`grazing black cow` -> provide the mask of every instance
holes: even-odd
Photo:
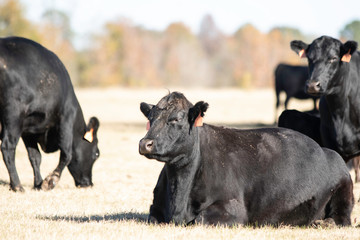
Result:
[[[306,112],[302,112],[295,110],[284,110],[279,117],[278,122],[278,127],[289,128],[287,129],[292,129],[306,135],[314,140],[321,146],[323,146],[321,138],[320,129],[320,117]]]
[[[325,217],[333,218],[338,225],[351,225],[350,215],[354,203],[351,177],[343,160],[335,151],[321,148],[316,142],[304,135],[292,130],[281,128],[243,130],[221,127],[205,124],[201,125],[201,119],[208,107],[207,103],[201,101],[193,105],[180,93],[174,92],[162,98],[156,106],[141,102],[140,109],[149,121],[149,130],[146,135],[139,143],[139,153],[150,159],[155,159],[165,164],[154,190],[154,199],[150,210],[149,221],[182,224],[196,223],[229,225],[236,224],[279,224],[306,225]]]
[[[308,79],[308,66],[296,66],[284,64],[279,64],[275,70],[275,82],[276,104],[276,117],[277,115],[277,110],[279,106],[280,102],[279,94],[283,91],[286,93],[286,99],[284,103],[286,109],[287,109],[289,100],[293,97],[299,99],[313,99],[314,105],[314,110],[316,110],[316,102],[318,98],[317,96],[311,96],[305,92],[305,84]]]
[[[92,166],[99,155],[97,133],[99,122],[97,118],[92,117],[87,126],[84,120],[83,114],[73,89],[69,75],[62,63],[56,55],[39,44],[27,39],[16,37],[0,38],[0,119],[2,128],[1,135],[1,147],[2,155],[10,176],[10,188],[15,191],[24,191],[18,176],[15,165],[15,150],[20,137],[22,138],[27,150],[34,173],[34,187],[46,190],[54,188],[60,178],[63,169],[67,166],[75,181],[75,185],[83,187],[92,185]],[[38,143],[44,152],[49,153],[60,149],[60,161],[55,170],[43,181],[40,172],[41,156],[38,147]],[[84,135],[88,130],[89,141],[85,140]]]

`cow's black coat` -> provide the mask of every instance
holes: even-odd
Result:
[[[20,137],[22,138],[27,149],[30,161],[34,171],[34,188],[52,189],[59,180],[63,169],[67,166],[77,186],[92,186],[92,168],[94,161],[98,158],[99,152],[97,145],[97,132],[99,125],[98,119],[93,117],[86,126],[82,111],[75,95],[69,75],[64,66],[56,55],[39,44],[27,39],[16,37],[0,38],[0,119],[2,128],[1,135],[1,149],[4,161],[9,172],[11,189],[15,191],[23,191],[15,166],[15,150]],[[60,161],[55,170],[43,181],[39,171],[41,158],[38,143],[45,153],[53,152],[60,149]],[[89,142],[82,138],[87,130],[91,130],[93,141]]]
[[[303,49],[308,60],[309,68],[309,79],[306,86],[308,93],[313,95],[322,96],[320,102],[321,128],[321,133],[323,144],[327,147],[336,151],[347,161],[356,156],[360,155],[360,57],[360,53],[356,51],[357,43],[353,41],[348,41],[343,44],[338,40],[327,36],[323,36],[314,40],[311,44],[307,44],[301,41],[291,41],[291,48],[298,53]],[[345,62],[341,60],[346,54],[350,54],[351,58],[350,62]]]
[[[175,92],[163,97],[156,106],[141,102],[141,110],[150,122],[150,128],[147,134],[139,143],[139,152],[148,158],[166,162],[154,190],[154,199],[150,211],[149,220],[153,222],[173,222],[177,224],[198,222],[208,224],[278,224],[307,225],[318,219],[332,217],[338,225],[351,225],[350,216],[353,205],[352,181],[345,164],[341,157],[334,151],[322,148],[314,141],[304,135],[288,129],[276,128],[249,130],[232,129],[205,124],[201,127],[193,127],[195,119],[206,111],[208,104],[200,101],[193,106],[182,94]]]
[[[275,70],[275,82],[276,104],[276,112],[280,103],[279,94],[284,91],[286,94],[286,99],[284,103],[286,109],[287,109],[289,100],[293,97],[299,99],[313,99],[314,103],[314,110],[316,110],[316,100],[319,98],[316,96],[311,96],[305,92],[305,84],[308,79],[309,74],[308,73],[308,66],[298,66],[283,64],[279,64]]]
[[[308,112],[302,112],[295,110],[285,110],[280,114],[278,122],[278,127],[282,127],[292,129],[304,134],[309,137],[316,141],[320,146],[324,147],[321,137],[320,129],[321,121],[317,111],[315,112],[312,111]],[[355,171],[355,182],[360,182],[360,156],[352,158],[352,162],[348,161],[347,165],[352,168],[353,167]]]
[[[307,112],[302,112],[295,110],[284,110],[279,117],[278,122],[278,127],[289,128],[287,129],[292,129],[301,133],[302,133],[316,141],[320,146],[324,146],[323,145],[321,138],[320,129],[320,116],[315,115]]]

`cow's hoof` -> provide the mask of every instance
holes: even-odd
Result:
[[[40,184],[36,185],[34,185],[33,190],[39,190],[37,191],[42,190],[42,186],[43,180]]]
[[[149,216],[148,219],[148,223],[151,224],[159,224],[158,220],[153,216]]]
[[[334,220],[335,219],[329,218],[327,218],[323,220],[316,220],[312,225],[313,227],[318,228],[332,228],[336,226],[336,224]]]
[[[60,179],[59,175],[55,173],[53,173],[51,174],[44,179],[41,185],[41,189],[45,191],[52,190],[56,185]]]
[[[20,185],[13,187],[11,185],[10,190],[11,190],[15,192],[25,192],[24,188]]]

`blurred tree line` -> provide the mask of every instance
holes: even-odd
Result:
[[[256,87],[268,87],[273,85],[273,71],[277,64],[284,62],[291,64],[304,64],[290,49],[289,44],[291,40],[300,39],[309,42],[319,36],[306,36],[296,29],[285,27],[275,27],[267,33],[262,33],[249,23],[242,26],[232,35],[224,34],[218,27],[210,15],[205,16],[200,24],[200,30],[198,34],[194,34],[184,23],[172,23],[163,31],[151,31],[135,25],[129,19],[120,19],[105,24],[102,32],[93,33],[88,47],[80,50],[74,48],[73,41],[74,33],[71,29],[69,15],[55,9],[48,9],[43,15],[41,23],[36,24],[26,19],[24,9],[19,0],[0,0],[0,36],[19,36],[26,37],[38,42],[57,54],[67,68],[74,84],[78,86],[105,86],[168,87],[172,86],[235,87],[247,88]],[[345,26],[340,35],[342,40],[353,39],[360,42],[360,21],[353,21]]]

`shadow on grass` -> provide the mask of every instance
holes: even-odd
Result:
[[[9,185],[10,183],[8,181],[0,180],[0,186],[3,185]]]
[[[133,220],[137,222],[147,223],[148,214],[140,213],[133,213],[129,212],[131,213],[124,213],[112,214],[102,215],[80,216],[60,216],[56,215],[52,216],[36,216],[37,219],[53,221],[62,221],[75,222],[82,223],[95,222],[112,221]]]

